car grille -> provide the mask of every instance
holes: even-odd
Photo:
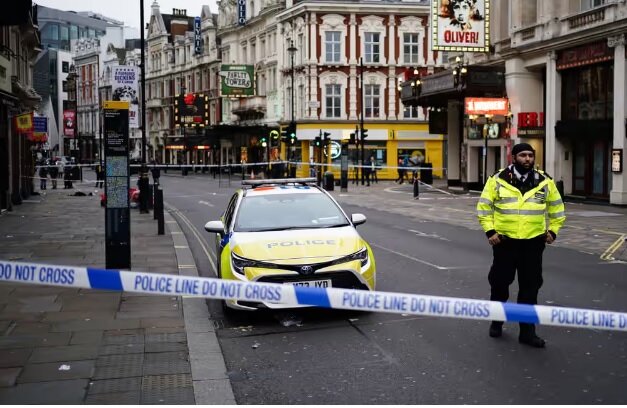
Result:
[[[264,276],[258,279],[257,282],[274,283],[288,283],[306,280],[331,279],[332,283],[332,287],[337,288],[351,289],[368,290],[368,287],[361,282],[355,275],[353,272],[347,271],[335,271],[333,272],[328,272],[309,275],[306,276],[302,275],[280,275]]]

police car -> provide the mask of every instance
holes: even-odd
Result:
[[[206,232],[215,233],[218,275],[222,279],[290,284],[318,288],[334,287],[367,290],[375,290],[376,272],[375,260],[370,246],[358,233],[355,227],[366,222],[364,214],[353,214],[349,217],[327,192],[315,185],[315,178],[252,180],[242,181],[243,187],[232,196],[221,219],[208,222],[205,226]],[[254,310],[261,308],[282,308],[288,306],[271,303],[256,303],[226,299],[223,304],[231,309]]]

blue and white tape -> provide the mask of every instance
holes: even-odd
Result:
[[[533,323],[546,325],[622,331],[627,331],[627,313],[586,309],[506,303],[483,300],[398,293],[331,288],[314,288],[270,283],[248,282],[152,273],[112,270],[5,261],[0,260],[0,281],[30,284],[131,292],[170,296],[175,295],[219,299],[235,299],[244,301],[276,303],[297,306],[315,306],[328,308],[467,319]]]

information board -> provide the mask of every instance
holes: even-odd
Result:
[[[104,131],[105,193],[105,223],[106,245],[105,252],[107,269],[122,269],[131,267],[130,216],[130,209],[129,190],[130,186],[129,155],[129,103],[121,101],[104,101]]]

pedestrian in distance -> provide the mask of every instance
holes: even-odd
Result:
[[[73,167],[71,163],[67,162],[64,168],[63,175],[64,173],[64,189],[72,189],[73,187],[72,183],[73,175]]]
[[[40,190],[46,190],[47,188],[48,165],[48,163],[44,160],[42,160],[39,169],[38,173],[40,178]]]
[[[51,180],[52,188],[52,189],[56,189],[57,187],[57,179],[59,174],[59,170],[58,167],[55,162],[55,164],[51,164],[49,167],[49,172]]]
[[[370,157],[365,160],[364,165],[362,168],[363,174],[362,176],[365,180],[367,182],[367,186],[370,186],[371,170],[372,164],[371,160],[372,158]]]
[[[477,205],[478,218],[492,248],[493,254],[493,261],[488,277],[491,289],[490,300],[504,302],[509,299],[509,287],[513,282],[517,272],[519,287],[517,303],[533,305],[537,304],[538,292],[543,283],[542,272],[542,257],[545,245],[553,243],[565,221],[565,208],[561,197],[554,182],[549,175],[539,170],[534,170],[535,151],[529,144],[521,143],[514,146],[512,150],[513,163],[488,178]],[[519,342],[537,348],[545,348],[545,341],[536,334],[534,323],[520,323]],[[503,321],[492,321],[489,331],[490,337],[500,337],[502,333]]]
[[[370,161],[371,165],[370,170],[371,181],[378,184],[377,171],[377,164],[374,155],[371,155],[370,157]]]
[[[402,167],[403,163],[402,157],[398,159],[397,168],[397,172],[398,176],[394,183],[397,183],[402,184],[403,182],[403,171]]]

